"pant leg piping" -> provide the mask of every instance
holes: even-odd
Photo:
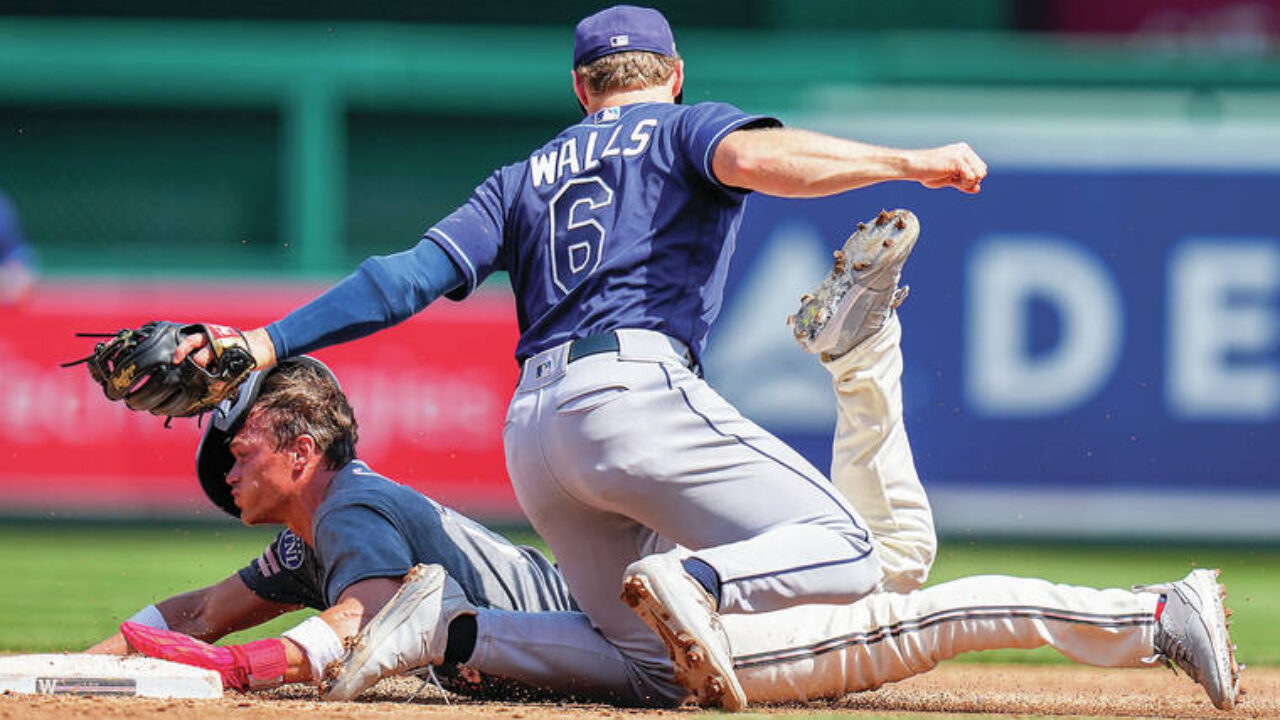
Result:
[[[847,511],[829,491],[816,483],[803,472],[757,447],[738,435],[720,430],[710,419],[693,405],[686,391],[682,388],[675,388],[668,370],[665,366],[660,365],[666,378],[669,389],[679,390],[687,407],[696,415],[714,432],[722,437],[731,438],[748,448],[790,471],[798,476],[828,497],[849,519],[853,526],[862,533],[861,539],[865,542],[870,543],[870,532],[859,524],[855,516]]]
[[[843,559],[810,564],[739,577],[722,580],[722,585],[732,583],[740,583],[758,579],[794,573],[857,562],[871,554],[871,550],[869,549],[854,557]]]
[[[906,620],[868,632],[849,634],[806,645],[735,657],[735,669],[745,669],[789,662],[814,657],[851,646],[876,644],[900,635],[919,632],[939,624],[974,619],[1038,619],[1105,628],[1117,628],[1137,626],[1154,623],[1154,613],[1149,612],[1106,615],[1032,606],[985,606],[973,608],[955,608],[910,620]]]

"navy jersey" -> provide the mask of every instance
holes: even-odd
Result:
[[[704,347],[707,331],[719,312],[727,268],[741,217],[745,191],[722,185],[710,168],[716,146],[729,132],[749,126],[778,125],[775,119],[748,115],[728,104],[708,103],[687,106],[664,103],[641,103],[599,111],[564,131],[523,161],[499,169],[475,190],[468,202],[426,232],[463,271],[464,284],[448,295],[456,300],[467,295],[492,271],[507,270],[516,295],[521,337],[515,354],[521,359],[568,340],[621,327],[656,330],[683,341],[698,355]]]
[[[288,530],[282,531],[259,558],[238,572],[250,591],[269,601],[328,609],[348,587],[362,579],[403,576],[415,563],[440,564],[463,588],[469,600],[479,606],[511,610],[556,611],[576,609],[561,575],[541,553],[529,547],[518,547],[466,517],[431,500],[416,491],[378,476],[361,461],[352,461],[335,475],[327,495],[313,516],[314,549]]]

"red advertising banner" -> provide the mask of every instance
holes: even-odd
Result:
[[[221,322],[243,328],[257,327],[280,317],[321,290],[318,286],[269,282],[250,284],[149,284],[45,282],[27,301],[0,311],[0,513],[64,513],[129,514],[218,512],[204,497],[194,476],[194,458],[201,431],[195,419],[175,419],[167,430],[161,417],[127,410],[122,403],[108,401],[82,365],[64,369],[59,364],[88,355],[96,340],[74,337],[75,332],[113,332],[154,319]],[[493,519],[521,517],[505,473],[500,431],[518,371],[513,355],[517,334],[513,304],[505,293],[479,294],[461,305],[443,300],[400,326],[315,354],[333,368],[354,406],[360,431],[359,455],[379,472],[464,511]]]

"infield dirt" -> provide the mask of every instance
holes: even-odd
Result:
[[[871,692],[850,695],[840,701],[772,708],[752,708],[752,712],[785,715],[822,714],[894,716],[898,714],[937,713],[947,714],[1172,718],[1280,718],[1280,669],[1270,668],[1246,671],[1242,680],[1248,695],[1232,713],[1215,711],[1196,684],[1167,670],[1106,670],[1068,666],[956,664]],[[319,703],[313,690],[299,685],[251,695],[228,694],[221,700],[168,700],[96,697],[68,697],[7,695],[0,698],[0,720],[35,720],[77,718],[107,718],[112,720],[162,717],[168,720],[261,720],[339,718],[346,720],[373,720],[411,716],[459,717],[471,720],[541,720],[554,717],[646,719],[705,714],[693,708],[667,711],[631,710],[592,705],[565,705],[474,702],[454,697],[450,706],[432,689],[406,703],[419,683],[408,679],[387,680],[353,703]]]

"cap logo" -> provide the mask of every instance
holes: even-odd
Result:
[[[625,34],[616,35],[610,36],[609,41],[611,47],[624,47],[630,45],[629,35]]]

